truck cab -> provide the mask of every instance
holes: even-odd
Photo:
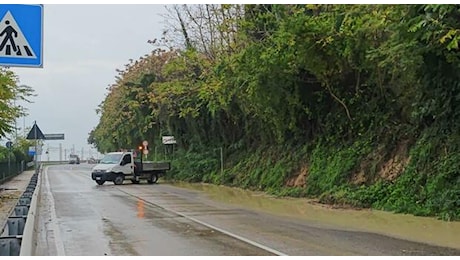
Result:
[[[102,185],[107,181],[111,181],[116,185],[123,184],[124,180],[129,180],[133,183],[138,183],[142,180],[147,180],[148,183],[156,183],[159,177],[163,176],[167,170],[170,170],[170,162],[160,162],[142,161],[142,157],[135,158],[133,152],[112,152],[106,154],[100,161],[98,164],[93,167],[91,177],[98,185]]]
[[[70,160],[69,158],[69,164],[80,164],[80,160],[78,156],[79,155],[71,154],[69,156]]]

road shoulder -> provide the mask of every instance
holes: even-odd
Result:
[[[13,211],[19,200],[21,196],[26,189],[34,173],[34,169],[29,171],[26,171],[14,177],[0,186],[0,215],[1,235],[3,232],[8,219]]]

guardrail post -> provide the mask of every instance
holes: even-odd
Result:
[[[17,205],[16,207],[15,205],[14,213],[16,217],[20,217],[27,216],[29,209],[29,207],[27,206]]]
[[[23,216],[19,217],[9,217],[7,221],[8,229],[8,235],[11,236],[22,235],[23,233],[25,224],[27,217],[21,217]]]
[[[21,238],[19,237],[0,237],[0,256],[19,256],[20,252],[21,242]]]
[[[26,198],[28,197],[22,198],[22,196],[19,200],[17,205],[24,206],[30,206],[31,198]]]

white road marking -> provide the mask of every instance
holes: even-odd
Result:
[[[53,195],[51,191],[48,176],[48,167],[45,167],[44,172],[44,176],[46,191],[47,194],[50,198],[48,202],[50,207],[51,221],[50,219],[51,225],[51,227],[54,234],[54,240],[57,252],[57,256],[65,256],[65,251],[63,242],[60,235],[60,231],[59,227],[57,223],[57,219],[55,206],[54,199]]]
[[[261,244],[254,241],[238,235],[226,230],[217,227],[199,220],[189,216],[185,215],[184,213],[178,212],[174,210],[165,208],[159,205],[157,205],[142,198],[119,189],[122,192],[135,197],[149,204],[153,204],[173,213],[197,223],[217,231],[244,242],[279,256],[288,256],[288,254],[282,252],[277,250]]]
[[[173,211],[175,213],[188,219],[205,226],[218,231],[232,237],[252,245],[279,256],[286,256],[288,255],[284,253],[277,250],[261,244],[251,240],[235,234],[209,224],[201,221],[192,217],[186,215],[182,213]]]

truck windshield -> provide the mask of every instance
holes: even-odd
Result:
[[[101,159],[100,163],[103,164],[117,164],[120,160],[122,156],[122,154],[107,154]]]

